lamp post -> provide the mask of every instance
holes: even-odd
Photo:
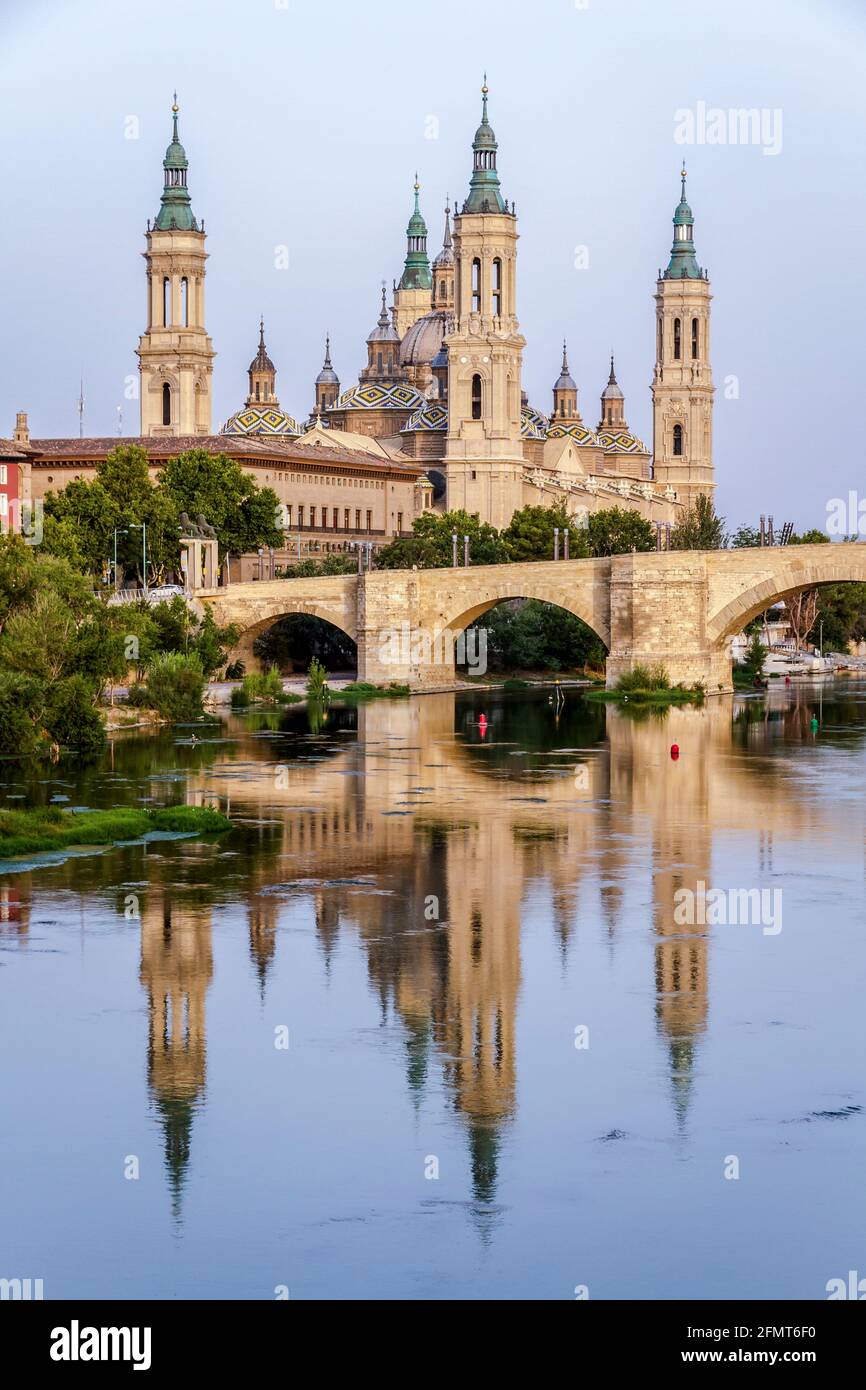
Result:
[[[142,537],[143,553],[142,557],[143,573],[143,591],[146,598],[148,591],[147,568],[147,560],[146,523],[132,523],[128,529],[131,530],[138,529],[142,529]]]
[[[469,568],[469,536],[465,534],[463,538],[464,544],[464,566]]]
[[[118,588],[117,577],[117,568],[118,564],[117,555],[117,538],[118,534],[128,534],[129,528],[119,528],[115,527],[113,534],[113,581],[115,593],[117,593]]]
[[[456,532],[452,532],[452,567],[456,568],[458,565],[458,554],[457,550],[458,540],[458,536]]]

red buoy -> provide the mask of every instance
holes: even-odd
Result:
[[[675,760],[679,757],[680,750],[678,744],[675,743],[671,745],[670,754],[671,758]]]

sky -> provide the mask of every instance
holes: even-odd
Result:
[[[718,506],[732,526],[768,512],[801,528],[826,525],[828,501],[861,486],[866,425],[863,342],[866,271],[866,2],[852,0],[439,0],[431,6],[372,0],[0,0],[0,268],[0,435],[11,435],[17,410],[27,410],[33,438],[78,434],[79,377],[84,376],[85,434],[109,434],[138,432],[135,349],[145,325],[144,225],[158,210],[173,91],[177,89],[193,209],[208,233],[207,326],[214,343],[214,429],[242,404],[262,313],[282,406],[301,420],[309,413],[326,330],[343,388],[356,380],[378,312],[381,280],[400,278],[416,169],[432,256],[440,246],[445,198],[465,198],[485,70],[504,196],[516,202],[519,229],[518,314],[525,337],[524,386],[533,405],[548,412],[565,336],[584,421],[595,425],[612,350],[631,428],[650,444],[655,280],[668,258],[684,158],[699,263],[708,268],[713,293],[712,362],[716,388],[714,451]],[[733,110],[762,112],[763,126],[748,139],[715,139]]]

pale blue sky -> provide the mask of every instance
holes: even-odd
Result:
[[[594,424],[612,346],[632,428],[650,444],[655,273],[668,260],[681,159],[686,158],[699,261],[709,269],[713,290],[713,365],[717,387],[715,457],[720,509],[735,523],[769,511],[803,525],[824,524],[827,498],[862,487],[866,422],[863,339],[866,230],[866,7],[857,0],[654,0],[442,0],[427,6],[384,0],[116,0],[2,0],[0,22],[0,179],[6,194],[0,228],[3,314],[0,433],[11,434],[16,409],[28,410],[34,436],[76,435],[80,367],[84,365],[87,434],[114,434],[117,405],[123,403],[125,434],[138,432],[138,402],[122,400],[145,312],[143,229],[158,207],[173,88],[177,85],[193,208],[208,230],[208,326],[216,348],[214,426],[240,406],[263,312],[282,405],[302,418],[309,410],[326,327],[343,386],[355,381],[378,309],[379,282],[400,274],[416,166],[433,253],[439,247],[445,195],[466,196],[482,70],[487,69],[504,195],[516,201],[521,233],[517,310],[527,339],[523,381],[533,404],[547,411],[564,333],[584,419]],[[674,112],[708,107],[782,109],[782,152],[767,157],[757,145],[676,144]],[[274,247],[289,246],[289,270],[275,269]],[[725,400],[724,379],[739,379],[739,400]],[[589,249],[589,268],[574,269],[577,246]],[[130,115],[139,121],[139,139],[124,138]]]

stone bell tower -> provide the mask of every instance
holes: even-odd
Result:
[[[178,436],[211,434],[213,347],[205,328],[205,232],[192,213],[187,185],[188,160],[178,135],[178,106],[175,98],[173,106],[173,134],[163,162],[165,179],[160,208],[152,227],[148,222],[145,254],[148,291],[147,327],[139,342],[141,434]]]
[[[652,386],[654,478],[660,485],[674,488],[680,501],[689,506],[698,494],[713,496],[715,485],[712,450],[712,422],[714,390],[710,361],[710,287],[707,272],[697,264],[693,236],[694,217],[686,198],[686,168],[681,169],[682,194],[673,219],[674,239],[668,268],[658,276],[656,295],[656,361]]]
[[[473,143],[473,168],[469,194],[454,221],[455,289],[454,328],[447,338],[449,420],[445,459],[448,510],[462,508],[501,529],[522,504],[524,456],[521,434],[521,369],[524,344],[516,314],[516,264],[518,235],[515,212],[502,198],[497,169],[497,140],[487,117],[488,87],[484,78],[482,119]]]

